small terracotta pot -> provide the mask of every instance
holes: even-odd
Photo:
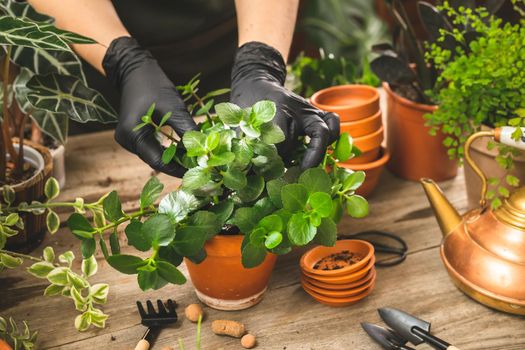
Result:
[[[382,127],[381,111],[379,110],[375,114],[371,116],[357,121],[349,122],[340,122],[340,133],[346,132],[354,138],[356,138],[371,134],[375,132]]]
[[[375,286],[375,280],[371,286],[366,289],[362,292],[360,294],[345,298],[336,298],[324,296],[311,290],[307,288],[303,288],[306,292],[316,300],[321,303],[328,306],[337,307],[343,307],[352,305],[358,302],[368,296],[373,290]]]
[[[457,161],[450,159],[443,143],[445,135],[439,132],[436,136],[431,136],[429,132],[430,128],[425,125],[425,120],[423,116],[436,110],[437,106],[415,103],[394,93],[386,82],[382,84],[387,94],[387,147],[391,153],[391,157],[387,167],[398,176],[408,180],[417,181],[424,177],[430,178],[436,181],[441,181],[453,178],[457,175]]]
[[[341,122],[348,122],[355,121],[375,115],[379,109],[379,94],[376,88],[365,85],[342,85],[330,87],[319,91],[310,97],[310,102],[316,107],[326,111],[338,113]]]
[[[333,284],[322,282],[313,278],[307,276],[302,273],[301,278],[313,285],[320,288],[327,290],[345,290],[359,287],[368,282],[373,278],[375,278],[376,274],[375,270],[373,267],[364,277],[356,281],[345,284]]]
[[[24,161],[32,165],[36,170],[33,176],[23,182],[12,186],[15,193],[15,200],[14,205],[24,202],[30,203],[34,200],[39,201],[45,201],[44,189],[44,185],[51,175],[53,168],[53,164],[51,155],[48,149],[41,145],[24,139]],[[24,229],[20,230],[18,234],[9,238],[6,244],[6,248],[10,250],[25,252],[29,252],[38,246],[43,240],[46,230],[46,214],[38,215],[30,213],[19,213],[24,223]],[[14,145],[17,150],[19,149],[18,139],[14,139]]]
[[[308,272],[302,270],[302,273],[306,276],[328,284],[341,285],[348,284],[359,280],[363,278],[368,274],[370,270],[374,268],[375,261],[375,257],[372,257],[369,261],[367,265],[360,270],[351,273],[346,275],[340,276],[327,276],[315,275]]]
[[[384,130],[382,126],[379,129],[370,134],[361,137],[353,138],[354,145],[363,153],[356,157],[345,162],[345,163],[350,164],[360,164],[372,162],[378,159],[380,152],[381,148],[381,144],[384,138]]]
[[[319,246],[313,248],[304,253],[300,260],[300,268],[304,271],[317,276],[343,276],[359,270],[366,266],[374,254],[374,247],[368,242],[361,240],[339,240],[333,247]],[[361,257],[361,260],[349,266],[335,270],[326,270],[314,269],[315,264],[322,259],[333,254],[338,253],[343,251],[348,251]]]
[[[249,308],[261,301],[266,289],[277,258],[275,254],[268,254],[262,264],[253,268],[244,268],[241,261],[241,246],[244,235],[218,235],[205,243],[207,258],[199,264],[195,264],[185,258],[185,262],[187,267],[198,298],[207,305],[213,308],[221,310],[240,310]]]
[[[361,170],[365,172],[366,176],[365,182],[357,189],[356,193],[365,197],[368,197],[373,191],[377,185],[381,174],[385,165],[388,161],[390,157],[388,150],[382,147],[381,153],[379,159],[372,162],[362,164],[358,164],[338,163],[338,167],[339,166],[356,171]]]
[[[514,168],[510,171],[505,170],[497,163],[495,159],[498,154],[498,147],[488,151],[487,145],[491,138],[481,138],[474,141],[471,148],[471,157],[481,169],[487,178],[495,178],[500,179],[500,184],[507,188],[512,193],[516,188],[506,184],[505,177],[510,174],[517,177],[520,181],[520,186],[525,185],[525,152],[522,152],[522,155],[514,158]],[[465,183],[467,191],[468,201],[469,208],[478,208],[481,197],[481,181],[467,162],[465,162]],[[482,130],[489,130],[490,128],[484,126]]]
[[[368,281],[360,286],[348,289],[342,290],[331,290],[318,287],[303,278],[301,282],[303,288],[308,289],[323,296],[333,298],[346,298],[358,295],[363,292],[375,283],[375,270],[372,270],[374,278],[372,278]]]

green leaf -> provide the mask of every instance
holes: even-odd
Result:
[[[114,230],[110,235],[109,239],[111,251],[113,255],[121,254],[120,253],[120,244],[118,236],[116,230]]]
[[[159,279],[160,277],[157,270],[147,271],[149,270],[139,270],[138,272],[138,276],[137,278],[139,286],[140,287],[142,291],[146,291],[150,289],[157,289],[157,287],[159,283]]]
[[[161,160],[162,160],[163,164],[168,164],[172,161],[176,154],[177,148],[176,144],[172,143],[164,150]]]
[[[260,124],[272,121],[276,113],[276,106],[274,102],[267,100],[262,100],[264,101],[259,101],[255,103],[252,107],[252,113],[254,113],[254,119]]]
[[[81,252],[84,259],[90,258],[94,253],[96,249],[96,242],[94,238],[89,238],[91,239],[86,239],[82,240],[81,247]]]
[[[46,288],[44,292],[44,296],[51,296],[60,295],[63,291],[65,287],[63,286],[55,285],[51,284]]]
[[[302,246],[308,244],[315,237],[316,233],[316,229],[304,216],[302,212],[294,213],[288,223],[288,236],[291,243],[297,246]]]
[[[261,219],[258,225],[260,227],[264,228],[265,232],[269,232],[274,231],[281,232],[283,229],[283,224],[281,218],[277,215],[270,215]]]
[[[366,174],[362,171],[356,171],[351,174],[344,180],[342,189],[345,191],[354,191],[362,185],[365,180],[366,176]]]
[[[65,267],[57,267],[52,270],[52,271],[48,273],[47,278],[50,283],[61,286],[65,286],[69,284],[68,277],[68,273],[69,269]]]
[[[206,148],[208,151],[212,151],[218,147],[220,143],[220,134],[217,132],[211,132],[211,133],[207,135],[206,142]]]
[[[112,255],[107,258],[108,263],[115,269],[122,273],[127,274],[136,274],[138,270],[137,269],[141,267],[146,265],[147,263],[140,258],[135,256],[118,254],[120,255]]]
[[[157,199],[160,195],[164,187],[162,183],[158,179],[157,177],[151,177],[144,186],[141,193],[140,198],[140,205],[141,209],[147,208],[152,205]]]
[[[15,198],[15,193],[14,189],[10,186],[8,185],[4,185],[2,188],[3,198],[7,205],[9,205],[14,202]]]
[[[0,253],[0,260],[1,264],[8,268],[15,268],[19,266],[23,263],[23,262],[22,258],[14,257],[8,254]]]
[[[225,186],[233,190],[239,190],[243,188],[247,185],[247,179],[245,174],[240,170],[236,168],[231,168],[227,171],[222,173],[223,178]]]
[[[104,214],[105,218],[114,223],[124,216],[122,209],[121,202],[116,191],[112,191],[104,198],[103,202],[103,206]]]
[[[67,251],[57,257],[61,263],[67,263],[70,267],[75,258],[75,256],[72,251]]]
[[[326,193],[322,192],[314,192],[309,197],[308,202],[312,209],[322,217],[325,218],[330,216],[332,212],[332,199],[330,195]]]
[[[147,251],[151,249],[151,245],[145,237],[142,231],[142,224],[138,219],[133,219],[125,229],[125,233],[128,239],[128,244],[132,246],[138,250],[143,252]]]
[[[195,116],[199,116],[206,115],[214,104],[214,100],[212,99],[208,101],[207,101],[205,105],[201,106],[195,113]]]
[[[185,228],[190,228],[195,233],[201,232],[207,235],[208,239],[212,237],[220,231],[222,227],[222,223],[217,216],[213,213],[209,211],[199,211],[190,216],[186,224]]]
[[[154,214],[145,221],[142,226],[142,234],[146,240],[150,243],[152,247],[165,246],[171,242],[175,236],[175,228],[170,219],[168,215],[164,214]]]
[[[246,233],[250,232],[253,228],[257,226],[259,219],[259,217],[256,209],[249,207],[243,207],[236,210],[234,215],[233,220],[234,225],[238,227],[242,232]]]
[[[266,189],[269,197],[272,203],[278,208],[282,208],[283,206],[282,200],[281,197],[281,193],[282,187],[286,185],[286,183],[283,179],[279,178],[277,179],[271,180],[266,183]]]
[[[89,327],[91,324],[90,314],[88,312],[84,312],[83,314],[76,316],[74,324],[76,329],[80,332],[86,331]]]
[[[48,246],[49,247],[45,247],[43,251],[43,257],[46,262],[48,262],[53,263],[55,259],[55,255],[54,251],[52,247]]]
[[[183,189],[190,191],[198,189],[202,187],[208,183],[211,179],[211,175],[208,169],[199,166],[188,170],[184,175],[182,185]]]
[[[60,219],[58,215],[53,211],[49,208],[48,211],[46,218],[46,224],[48,231],[52,234],[56,233],[60,227]]]
[[[50,23],[37,23],[40,30],[47,33],[53,33],[65,42],[69,44],[96,44],[97,42],[92,39],[73,32],[68,31],[57,28],[54,24]]]
[[[333,220],[329,218],[323,218],[320,224],[317,229],[317,233],[315,237],[316,242],[325,246],[334,246],[336,242],[337,238],[337,227]]]
[[[104,283],[99,283],[91,286],[91,291],[90,295],[96,303],[101,304],[107,303],[107,299],[109,291],[109,285]]]
[[[265,259],[267,252],[264,247],[259,247],[251,243],[247,243],[242,250],[242,263],[245,268],[252,268],[257,266],[261,264]]]
[[[50,200],[55,198],[59,195],[60,191],[59,185],[57,180],[53,177],[50,177],[46,182],[44,188],[44,193],[47,199]]]
[[[187,151],[187,155],[191,157],[197,156],[201,156],[206,154],[206,135],[199,131],[190,130],[185,133],[182,139],[184,145]]]
[[[49,273],[55,269],[53,268],[55,268],[53,264],[49,262],[38,262],[33,264],[26,270],[30,273],[30,274],[36,277],[41,278],[46,278]]]
[[[261,138],[263,142],[270,144],[275,144],[283,142],[285,139],[285,135],[284,133],[279,126],[276,125],[271,122],[261,125],[260,129],[261,133]]]
[[[98,267],[97,261],[93,255],[92,255],[88,258],[83,259],[81,269],[83,273],[86,277],[90,277],[97,273]]]
[[[339,139],[336,144],[335,150],[334,151],[334,155],[339,161],[344,162],[348,160],[352,154],[352,140],[349,134],[345,132],[341,134]]]
[[[232,214],[234,209],[234,205],[233,200],[229,199],[222,201],[208,209],[215,214],[216,214],[217,218],[222,225],[221,226],[230,218]]]
[[[34,75],[25,86],[31,90],[27,95],[28,100],[34,107],[56,113],[66,113],[72,119],[78,122],[84,123],[88,121],[97,121],[103,123],[117,122],[117,115],[111,106],[100,93],[88,87],[80,80],[74,77],[61,75],[54,73],[46,76]]]
[[[161,277],[170,283],[180,285],[185,284],[186,280],[185,276],[173,265],[167,262],[163,261],[157,261],[157,268],[159,273]]]
[[[238,197],[244,202],[251,202],[255,200],[260,196],[264,189],[265,184],[264,180],[261,176],[253,175],[247,177],[247,185],[243,188],[237,191]]]
[[[215,167],[225,165],[230,163],[234,161],[236,155],[232,152],[224,152],[219,154],[214,154],[209,158],[208,163],[207,161],[208,166],[212,166]]]
[[[17,18],[9,16],[2,16],[0,19],[0,45],[27,46],[25,47],[39,48],[49,50],[72,51],[65,40],[54,33],[44,31],[35,23],[21,18]]]
[[[242,168],[246,167],[251,161],[254,155],[253,147],[249,144],[247,139],[242,139],[238,140],[234,140],[232,144],[232,151],[236,156],[235,160],[235,164]]]
[[[223,123],[229,126],[234,127],[238,126],[243,117],[243,111],[240,107],[236,105],[231,103],[226,102],[224,103],[220,103],[215,106],[215,110],[218,116]]]
[[[283,238],[283,237],[281,233],[276,231],[272,231],[274,232],[270,232],[266,238],[265,243],[266,248],[271,249],[275,248],[282,242]]]
[[[358,195],[354,195],[348,198],[347,199],[347,211],[349,215],[355,218],[361,218],[367,216],[369,211],[369,207],[368,203],[364,197]]]
[[[508,185],[515,187],[518,187],[520,183],[520,180],[515,176],[511,175],[507,175],[506,177],[506,181]]]
[[[344,213],[344,209],[342,204],[342,200],[339,198],[337,198],[332,200],[332,210],[331,217],[334,222],[338,223],[341,219],[342,218]]]
[[[261,134],[260,130],[252,125],[248,124],[246,121],[242,120],[239,125],[241,130],[246,134],[246,136],[253,139],[258,138],[262,135]]]
[[[304,171],[299,177],[298,183],[303,185],[307,189],[309,193],[320,192],[331,193],[332,182],[329,176],[324,169],[320,168],[311,168]]]
[[[172,112],[168,112],[166,113],[165,113],[161,119],[161,120],[158,125],[160,127],[164,126],[169,119],[171,118],[172,114]],[[153,114],[154,108],[153,107],[153,111],[150,113],[149,109],[148,112],[151,116]]]
[[[176,223],[186,218],[188,214],[196,209],[200,207],[200,201],[193,195],[180,189],[166,195],[159,203],[158,212],[167,215]]]
[[[308,193],[307,189],[304,185],[300,184],[289,184],[282,187],[281,192],[281,196],[284,208],[292,212],[299,211],[303,210],[307,204],[308,198]]]
[[[67,222],[68,226],[74,235],[78,237],[83,239],[88,238],[93,238],[93,233],[97,231],[92,227],[88,220],[82,215],[78,213],[74,213],[68,218]]]

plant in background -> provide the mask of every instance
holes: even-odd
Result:
[[[0,348],[5,348],[2,345],[2,340],[6,342],[10,346],[12,346],[13,350],[31,350],[36,349],[35,344],[37,338],[38,332],[31,332],[28,324],[26,321],[22,321],[22,327],[11,317],[7,320],[3,317],[0,316]]]
[[[371,62],[372,71],[383,81],[387,82],[395,92],[412,101],[427,104],[436,104],[434,100],[426,92],[434,88],[438,76],[435,65],[427,64],[425,57],[425,44],[418,40],[401,0],[385,0],[387,7],[391,13],[391,17],[394,18],[398,28],[395,32],[394,41],[394,46],[386,43],[375,45],[372,50],[380,55]],[[456,49],[468,51],[470,42],[477,36],[469,25],[451,21],[448,14],[427,2],[419,1],[418,6],[420,19],[428,35],[431,44],[449,51],[454,56]],[[505,0],[497,0],[485,3],[489,12],[494,13],[500,8]],[[452,32],[456,30],[465,31],[465,36],[459,40],[452,36],[441,37],[442,32]],[[462,7],[476,6],[475,2],[457,0],[454,5]],[[411,66],[412,62],[416,66]]]
[[[468,49],[463,46],[457,46],[454,52],[437,44],[432,44],[426,58],[441,72],[431,96],[439,105],[439,109],[426,117],[429,124],[436,130],[441,130],[447,137],[444,142],[451,157],[462,159],[464,155],[464,144],[468,136],[477,131],[484,125],[492,127],[509,125],[518,126],[525,126],[525,116],[523,112],[525,108],[525,73],[522,67],[525,55],[525,20],[513,25],[491,15],[488,10],[481,8],[474,10],[463,8],[455,9],[446,3],[439,9],[446,13],[456,28],[451,31],[442,31],[437,41],[443,42],[452,36],[455,41],[468,43]],[[520,151],[514,148],[501,145],[496,159],[502,168],[508,170],[513,168],[513,157],[518,156]],[[501,179],[489,179],[494,188],[486,194],[494,207],[501,205],[501,197],[509,197],[509,191],[500,184]],[[509,175],[504,180],[508,185],[519,186],[518,178]],[[517,140],[523,136],[521,128],[517,128],[513,137]],[[488,146],[493,149],[496,145],[492,143]],[[469,27],[469,31],[457,29]]]
[[[0,183],[14,184],[22,180],[23,166],[23,147],[16,149],[13,145],[12,137],[18,137],[22,145],[27,118],[31,118],[44,132],[59,143],[65,143],[69,118],[81,122],[93,121],[108,122],[116,121],[116,115],[112,108],[98,92],[87,87],[80,61],[70,48],[70,44],[92,44],[97,42],[83,36],[56,28],[52,18],[37,13],[28,3],[11,0],[0,0],[0,44],[3,48],[2,53],[2,81],[0,95],[2,120],[0,124]],[[14,166],[7,166],[8,160]]]
[[[324,50],[320,49],[320,58],[306,57],[303,52],[298,56],[292,65],[290,71],[292,78],[292,90],[298,94],[307,98],[314,94],[317,91],[331,86],[355,83],[377,86],[380,84],[379,79],[371,71],[367,60],[364,61],[361,77],[357,76],[356,67],[351,63],[342,57],[336,58],[333,54],[325,55]]]

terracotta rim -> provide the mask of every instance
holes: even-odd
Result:
[[[350,282],[346,284],[334,284],[322,282],[314,278],[308,276],[303,273],[301,277],[311,284],[312,284],[319,288],[330,290],[342,290],[355,288],[360,286],[369,281],[375,274],[375,268],[371,268],[368,272],[363,278],[359,279],[354,282]]]
[[[368,151],[372,150],[380,146],[384,138],[384,128],[382,125],[378,130],[374,131],[374,132],[364,136],[353,138],[353,144],[357,147],[364,153]]]
[[[376,278],[376,274],[375,270],[371,270],[373,277],[369,280],[361,285],[356,287],[342,290],[332,290],[321,288],[309,282],[303,278],[301,279],[301,283],[303,287],[326,297],[333,298],[346,298],[354,296],[359,294],[363,292],[373,284],[375,283]]]
[[[312,248],[303,254],[300,260],[301,269],[316,276],[343,276],[360,270],[368,265],[369,261],[374,255],[374,247],[368,242],[361,240],[354,240],[339,240],[333,247],[319,246]],[[361,260],[354,264],[341,269],[325,271],[326,270],[317,270],[313,268],[313,265],[307,263],[308,258],[321,250],[326,250],[326,256],[346,250],[353,251],[346,246],[359,245],[367,249],[366,254]]]
[[[420,110],[426,112],[431,112],[435,111],[438,107],[437,105],[429,105],[412,101],[406,98],[399,95],[392,90],[387,82],[383,82],[382,86],[388,94],[392,96],[393,98],[397,100],[397,102],[403,105],[407,106],[411,108]]]
[[[376,88],[367,85],[353,84],[343,85],[335,86],[323,89],[318,91],[311,96],[311,101],[318,107],[322,109],[329,109],[334,111],[351,109],[367,105],[374,103],[379,100],[379,93]],[[324,95],[335,92],[341,90],[361,90],[361,91],[365,90],[370,93],[371,97],[365,100],[360,104],[351,106],[347,105],[330,105],[317,102],[323,94]]]
[[[343,284],[347,284],[361,279],[368,274],[371,269],[374,268],[375,260],[375,256],[373,256],[365,267],[359,270],[349,274],[341,276],[330,276],[314,275],[306,271],[302,270],[302,273],[309,277],[325,283],[342,285]]]
[[[351,136],[352,136],[352,132],[350,130],[352,129],[365,129],[365,125],[373,123],[375,123],[378,118],[380,127],[382,127],[382,119],[381,121],[382,114],[381,110],[379,110],[373,115],[359,120],[344,122],[345,121],[340,122],[340,126],[341,132],[346,132]],[[354,136],[357,137],[361,137],[367,135],[367,133],[366,133],[359,135]],[[343,131],[343,127],[345,129],[349,129],[349,130],[349,131]],[[379,128],[377,128],[373,130],[377,130]]]
[[[338,165],[339,166],[356,171],[363,170],[365,171],[368,170],[381,167],[385,165],[388,161],[390,157],[390,154],[387,148],[383,147],[381,149],[381,157],[375,161],[369,163],[365,163],[347,164],[343,162],[344,163],[337,163]]]
[[[375,286],[375,281],[366,289],[361,293],[357,295],[351,297],[345,298],[333,298],[324,296],[317,293],[311,290],[302,288],[302,289],[320,303],[326,304],[330,306],[344,306],[353,304],[363,299],[369,295],[373,290]]]

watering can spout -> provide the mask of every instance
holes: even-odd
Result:
[[[450,233],[461,223],[462,219],[460,215],[444,195],[440,188],[436,184],[433,180],[426,178],[420,179],[420,181],[424,189],[442,232],[444,237]]]

